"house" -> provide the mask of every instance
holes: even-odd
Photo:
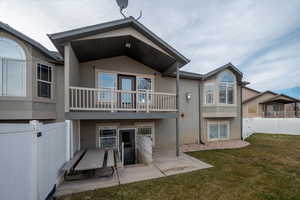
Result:
[[[243,117],[246,118],[260,117],[269,118],[289,118],[300,117],[300,100],[283,94],[278,94],[274,92],[270,91],[260,92],[245,86],[243,89]]]
[[[64,92],[61,87],[64,85],[63,66],[63,60],[60,55],[50,51],[37,42],[14,29],[8,25],[0,22],[0,118],[1,122],[27,122],[31,120],[39,120],[45,122],[64,121]]]
[[[114,148],[125,153],[124,164],[132,164],[142,160],[149,161],[146,154],[137,155],[137,150],[142,144],[138,136],[148,137],[152,148],[150,152],[169,150],[176,151],[178,156],[180,144],[197,143],[207,143],[222,140],[241,140],[242,132],[242,88],[246,83],[242,81],[243,75],[233,64],[229,63],[206,74],[199,74],[178,70],[188,63],[188,59],[132,17],[48,35],[59,52],[51,52],[38,43],[5,24],[1,23],[0,30],[0,55],[1,59],[2,87],[0,101],[0,119],[6,121],[39,120],[43,122],[69,120],[72,132],[71,143],[72,155],[83,148]]]

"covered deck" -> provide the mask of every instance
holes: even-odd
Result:
[[[296,118],[300,117],[300,113],[299,106],[300,101],[297,99],[292,98],[284,95],[278,95],[265,101],[260,103],[263,107],[263,111],[262,116],[265,118]]]

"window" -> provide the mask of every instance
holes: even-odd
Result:
[[[37,67],[37,73],[38,93],[38,97],[51,98],[52,80],[52,67],[47,66],[42,64],[38,64]]]
[[[205,104],[213,104],[214,102],[214,84],[212,83],[206,83],[205,86]]]
[[[138,102],[141,103],[146,103],[146,91],[152,91],[152,80],[149,78],[137,78],[137,89],[139,93],[140,91],[140,94],[138,94]]]
[[[220,140],[229,139],[229,122],[226,122],[219,121],[215,122],[208,122],[208,136],[209,140]]]
[[[138,135],[142,135],[150,138],[152,142],[152,146],[155,146],[154,135],[153,130],[153,126],[149,125],[145,125],[145,126],[138,127],[137,129],[137,133]]]
[[[0,37],[0,96],[26,96],[26,58],[25,53],[22,47],[14,41],[4,37]]]
[[[103,128],[105,129],[100,129],[99,143],[99,147],[102,148],[117,148],[117,138],[116,129],[110,128]]]
[[[101,90],[98,95],[98,99],[103,102],[111,102],[111,89],[116,89],[116,85],[117,75],[112,73],[100,72],[98,74],[98,88],[104,89],[105,90]]]
[[[234,104],[234,97],[235,91],[234,93],[235,83],[235,78],[232,73],[228,72],[229,71],[225,71],[221,73],[219,79],[219,102],[223,104]]]
[[[138,134],[141,135],[142,135],[152,138],[152,127],[141,127],[139,128],[138,129]]]

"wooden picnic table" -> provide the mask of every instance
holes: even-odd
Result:
[[[75,171],[78,171],[91,170],[103,168],[105,151],[104,149],[90,149],[89,148],[83,157],[79,162],[75,168]]]

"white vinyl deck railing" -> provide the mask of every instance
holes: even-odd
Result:
[[[273,111],[263,112],[263,115],[261,115],[265,118],[300,118],[300,111],[292,111],[288,110],[290,111]]]
[[[148,91],[128,91],[112,89],[85,88],[83,87],[70,87],[70,111],[109,111],[113,112],[118,111],[145,112],[168,112],[177,111],[176,106],[176,94],[165,93]]]

